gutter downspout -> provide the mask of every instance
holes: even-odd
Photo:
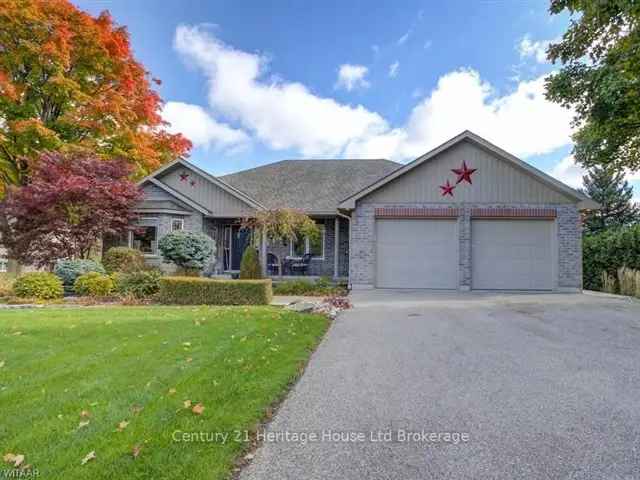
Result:
[[[348,289],[351,290],[350,273],[351,262],[352,242],[352,224],[350,215],[346,215],[342,213],[338,210],[336,210],[336,214],[340,217],[345,218],[348,222],[348,258],[349,262],[348,277]]]

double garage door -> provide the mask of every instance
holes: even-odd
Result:
[[[529,290],[552,290],[554,285],[554,259],[553,248],[554,222],[547,220],[488,220],[476,219],[472,221],[471,236],[472,289]],[[457,223],[456,219],[377,219],[376,224],[376,287],[384,288],[457,289],[459,272],[459,243]]]

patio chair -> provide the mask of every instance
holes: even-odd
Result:
[[[289,270],[292,275],[306,275],[308,272],[312,255],[310,254],[305,254],[299,259],[292,259],[288,265]]]
[[[280,272],[280,264],[279,259],[276,255],[272,253],[268,253],[267,256],[267,271],[270,276],[278,275]]]

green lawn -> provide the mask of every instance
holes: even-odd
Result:
[[[254,427],[271,404],[280,399],[328,327],[328,320],[318,315],[302,315],[271,307],[115,307],[107,308],[17,310],[0,311],[0,458],[8,452],[26,455],[25,463],[37,468],[41,478],[163,478],[216,479],[228,477],[234,460],[246,446],[236,441],[187,443],[171,440],[181,432],[230,432]],[[204,404],[205,411],[199,416],[184,407],[184,400]],[[81,461],[92,450],[97,458],[81,466]],[[132,453],[134,446],[142,447],[136,459]],[[119,432],[118,423],[130,422]]]

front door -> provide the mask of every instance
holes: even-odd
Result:
[[[250,242],[250,230],[237,225],[233,225],[225,227],[225,242],[229,248],[225,248],[225,270],[236,271],[240,269],[240,265],[243,254]]]

